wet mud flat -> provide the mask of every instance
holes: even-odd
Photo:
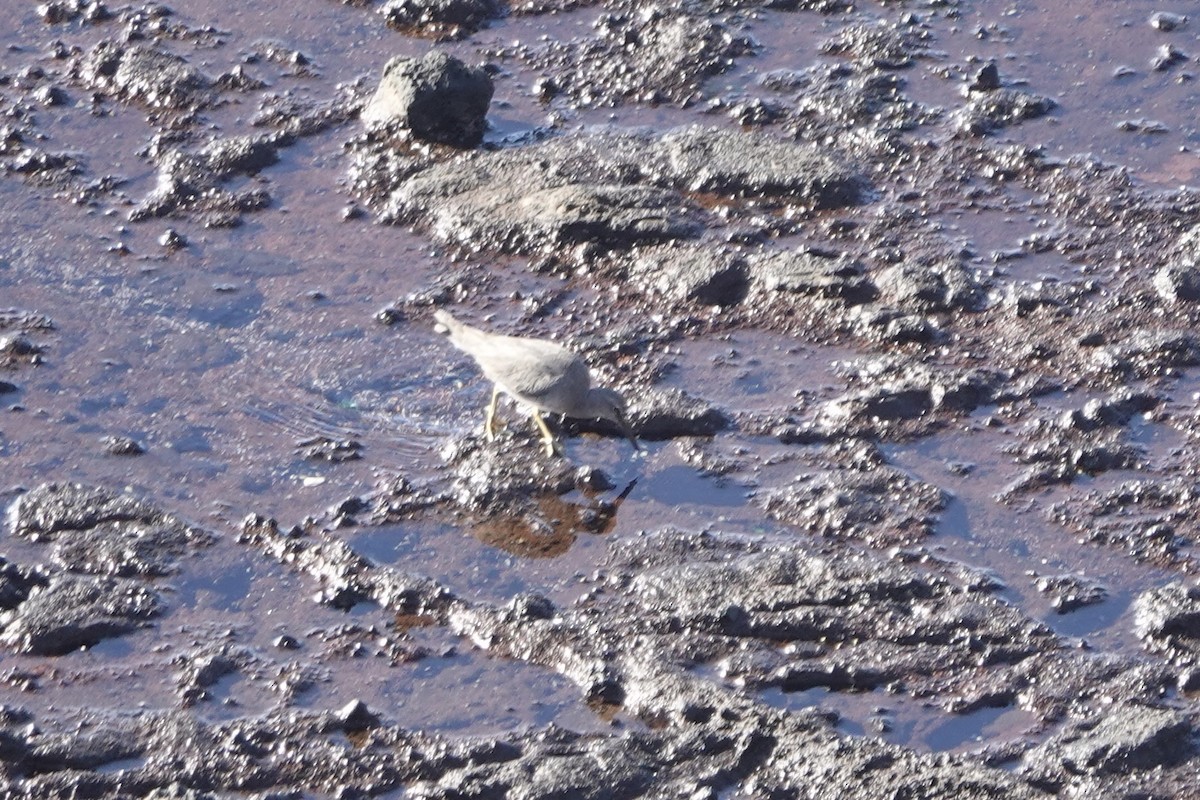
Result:
[[[777,2],[663,4],[396,0],[239,8],[213,3],[111,5],[74,1],[14,5],[0,40],[0,495],[0,794],[19,798],[100,797],[1195,797],[1200,789],[1200,590],[1196,580],[1200,339],[1200,193],[1196,189],[1197,19],[1131,2],[1067,12],[1057,4]],[[480,434],[489,385],[431,329],[435,308],[490,328],[569,341],[602,382],[625,393],[644,454],[598,421],[562,420],[563,456],[546,456],[533,427],[511,406],[496,442]]]

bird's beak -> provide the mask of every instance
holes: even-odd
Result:
[[[630,426],[623,413],[617,411],[617,421],[624,435],[628,439],[635,450],[641,450],[643,449],[637,440]]]

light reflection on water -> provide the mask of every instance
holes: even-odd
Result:
[[[35,485],[48,478],[132,487],[190,518],[228,533],[249,510],[277,516],[285,526],[373,488],[382,474],[430,476],[445,472],[437,455],[439,444],[477,422],[459,388],[472,377],[443,351],[419,314],[386,328],[372,321],[377,309],[443,278],[448,261],[423,238],[397,228],[339,221],[348,196],[335,190],[345,164],[306,142],[265,173],[279,204],[237,230],[211,230],[188,220],[171,220],[192,244],[168,255],[155,242],[165,221],[127,226],[106,208],[75,207],[11,180],[0,181],[6,253],[0,255],[0,305],[33,309],[55,318],[44,366],[12,375],[23,411],[0,411],[0,458],[7,484]],[[1037,2],[1010,16],[1007,3],[981,2],[962,7],[965,18],[938,42],[961,75],[948,80],[918,68],[904,73],[912,95],[932,105],[956,106],[968,57],[998,58],[1003,74],[1057,99],[1062,108],[1050,118],[1004,131],[1000,140],[1038,144],[1065,155],[1087,149],[1134,166],[1140,179],[1165,186],[1195,180],[1199,162],[1178,146],[1195,142],[1196,84],[1143,68],[1132,80],[1116,82],[1105,68],[1078,71],[1071,64],[1107,65],[1178,39],[1149,30],[1136,4],[1113,3],[1082,10]],[[1129,605],[1136,595],[1173,577],[1091,545],[1081,545],[1042,514],[1056,493],[1009,505],[994,497],[1018,470],[1002,452],[1007,439],[975,432],[886,449],[890,461],[955,494],[930,545],[946,556],[997,573],[1008,586],[1003,596],[1065,636],[1086,638],[1125,652],[1139,652],[1129,632]],[[570,601],[606,556],[606,539],[661,525],[778,531],[745,496],[750,481],[768,486],[778,474],[754,468],[723,481],[703,475],[666,443],[655,444],[646,461],[634,465],[607,443],[585,438],[569,444],[571,457],[595,461],[621,480],[641,478],[608,531],[554,530],[539,550],[514,551],[514,532],[432,522],[351,529],[340,534],[373,560],[432,575],[465,594],[501,601],[528,590]],[[798,393],[827,394],[843,388],[830,367],[831,351],[789,338],[745,330],[724,343],[688,342],[666,384],[692,389],[731,411],[771,411],[801,405]],[[224,626],[293,626],[313,615],[327,625],[340,617],[309,599],[319,586],[253,554],[226,547],[185,562],[185,573],[161,582],[173,608],[159,630],[206,620]],[[488,716],[487,694],[527,682],[555,697],[532,720],[591,719],[558,677],[521,666],[490,684],[495,664],[473,654],[420,663],[407,674],[437,687],[424,705],[394,686],[380,694],[413,709],[415,724],[437,726],[432,713],[464,685],[479,687],[476,714],[443,720],[456,731],[527,721],[514,713]],[[427,46],[330,8],[292,19],[291,35],[317,48],[321,67],[338,80],[351,79],[401,49],[416,53]],[[749,28],[762,47],[709,87],[765,96],[755,81],[774,67],[837,62],[818,53],[819,42],[843,23],[836,18],[762,12]],[[955,718],[901,702],[890,737],[944,751],[1021,726],[1011,709],[985,709]],[[151,134],[142,111],[110,104],[104,126],[113,147],[90,169],[124,174],[129,197],[142,198],[154,184],[154,170],[133,153]],[[1040,219],[1016,206],[948,217],[945,230],[984,260],[1042,229]],[[1110,588],[1107,601],[1064,615],[1055,615],[1032,585],[1028,571],[1085,574]],[[493,119],[492,139],[512,147],[541,124],[547,111],[522,90],[528,75],[500,84],[511,105]],[[599,121],[668,127],[713,117],[665,106],[579,113],[572,124]],[[296,456],[296,441],[316,433],[363,440],[366,457],[360,462],[314,464]],[[39,112],[56,148],[85,148],[99,123],[74,108]],[[590,9],[549,20],[502,20],[477,40],[512,38],[538,25],[585,35],[598,12]],[[1002,262],[1003,278],[1075,277],[1081,267],[1051,253]],[[1129,437],[1157,458],[1185,442],[1171,427],[1134,420]],[[155,646],[153,633],[139,632],[92,647],[92,659],[136,659]],[[519,287],[553,285],[507,263],[475,297],[503,298]],[[256,27],[268,19],[224,4],[197,2],[187,13]],[[114,432],[147,442],[149,454],[130,460],[106,456],[96,440]],[[1119,132],[1115,124],[1132,110],[1166,122],[1168,134],[1151,139]],[[0,33],[0,42],[43,41],[46,30],[28,7],[19,24]],[[781,448],[733,430],[722,435],[757,456]],[[810,690],[778,702],[838,704],[845,698]],[[568,517],[582,501],[573,495],[543,517]],[[1056,59],[1005,59],[1012,50],[1061,53]],[[1002,18],[1007,35],[990,40],[973,34]],[[845,727],[866,730],[870,718],[847,709]],[[972,461],[976,470],[962,476],[943,468],[956,459]],[[121,259],[106,250],[115,239],[128,243],[134,255]],[[362,603],[344,618],[366,620],[380,610]],[[1070,12],[1074,35],[1064,43],[1058,21]],[[31,553],[25,542],[6,542],[6,554]],[[1134,23],[1118,37],[1103,35],[1125,20]],[[73,41],[92,34],[72,29],[56,32]],[[1080,478],[1081,488],[1121,477]],[[449,47],[473,53],[471,42]],[[301,213],[280,213],[285,202]]]

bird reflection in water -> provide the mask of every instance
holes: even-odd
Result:
[[[483,543],[503,550],[515,556],[530,558],[553,558],[567,552],[579,534],[603,535],[609,533],[614,527],[618,510],[638,482],[634,478],[613,500],[600,500],[585,504],[570,502],[559,495],[546,494],[535,497],[531,506],[523,511],[495,515],[479,521],[471,529],[472,535]]]

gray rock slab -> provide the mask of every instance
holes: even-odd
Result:
[[[132,631],[161,612],[165,605],[156,592],[142,583],[123,579],[101,578],[60,573],[51,577],[48,585],[34,588],[19,606],[0,615],[0,642],[20,652],[35,655],[60,655]]]

